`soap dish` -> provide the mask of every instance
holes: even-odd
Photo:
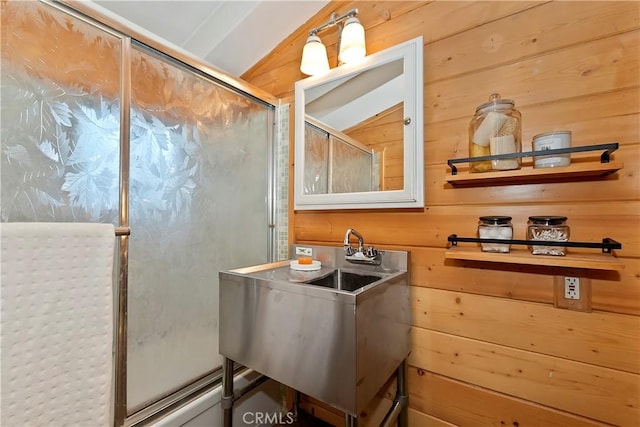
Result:
[[[312,271],[319,270],[321,267],[321,262],[313,259],[311,264],[300,264],[297,260],[293,260],[291,261],[290,262],[290,268],[294,270],[303,271]]]

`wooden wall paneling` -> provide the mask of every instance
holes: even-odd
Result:
[[[316,399],[302,394],[299,404],[299,408],[317,418],[336,427],[343,427],[345,424],[345,415],[341,411],[324,404]]]
[[[410,407],[408,411],[408,422],[409,426],[432,427],[454,427],[455,425],[435,417],[416,410]]]
[[[591,277],[592,285],[592,308],[598,310],[613,312],[624,314],[632,314],[636,316],[640,316],[640,263],[637,258],[619,258],[625,265],[619,281],[611,280],[599,276],[599,274],[595,274]]]
[[[490,264],[467,261],[442,260],[443,249],[424,249],[404,248],[412,251],[411,280],[414,286],[425,287],[527,301],[553,304],[553,276],[573,276],[590,278],[592,282],[592,308],[596,310],[640,316],[640,264],[636,258],[620,258],[626,268],[621,272],[577,270],[558,268],[549,268],[543,269],[530,266],[513,266],[502,264]]]
[[[498,200],[487,200],[486,205],[466,205],[453,208],[448,206],[434,206],[420,210],[400,212],[392,211],[385,212],[369,211],[365,215],[357,211],[309,211],[296,213],[295,231],[297,240],[316,241],[342,241],[346,229],[354,227],[363,235],[367,244],[381,245],[447,247],[447,236],[454,233],[461,237],[471,237],[476,236],[478,217],[484,215],[508,215],[513,217],[514,236],[525,237],[528,216],[535,215],[561,214],[568,216],[568,223],[571,228],[571,241],[600,241],[605,237],[610,237],[623,243],[622,249],[614,252],[619,256],[636,257],[640,256],[640,233],[638,213],[640,209],[640,201],[615,201],[574,204],[559,203],[540,205],[533,204],[501,205]],[[615,223],[610,219],[615,215]]]
[[[344,418],[344,414],[340,413],[334,412],[322,402],[304,396],[301,401],[300,408],[304,411],[333,426],[342,427],[345,425]],[[387,411],[391,404],[390,398],[377,398],[373,400],[378,404],[373,408],[375,412],[361,415],[358,419],[359,424],[363,427],[368,427],[379,426]],[[409,426],[422,427],[453,427],[455,425],[409,407],[408,411],[409,419]]]
[[[560,2],[545,4],[532,8],[525,13],[514,14],[455,35],[428,44],[424,50],[424,62],[430,66],[425,67],[424,81],[427,86],[432,82],[520,61],[530,57],[622,33],[638,27],[639,6],[637,2],[585,2],[580,9],[569,3]]]
[[[436,82],[425,86],[424,97],[425,122],[430,123],[462,117],[469,117],[469,105],[475,106],[487,100],[490,92],[499,92],[503,97],[516,99],[520,106],[545,102],[626,88],[637,87],[639,73],[637,52],[640,47],[638,30],[629,32],[528,59],[523,61]]]
[[[480,3],[472,1],[453,2],[449,4],[439,1],[434,1],[417,8],[409,13],[397,17],[392,15],[392,19],[384,25],[377,26],[367,31],[367,48],[374,52],[420,35],[424,37],[425,45],[430,43],[499,19],[541,5],[543,2],[504,2],[496,1]],[[445,21],[447,25],[439,25]]]
[[[391,406],[396,394],[397,388],[396,377],[394,373],[381,389],[364,411],[361,412],[358,417],[358,424],[364,427],[378,427]],[[454,425],[436,417],[424,413],[411,408],[411,402],[409,402],[410,406],[408,410],[409,420],[409,426],[430,427],[449,427]],[[411,368],[407,366],[407,374]],[[406,380],[409,381],[408,375]]]
[[[408,381],[410,393],[410,406],[416,409],[454,424],[462,426],[534,426],[557,427],[584,427],[605,426],[605,424],[524,400],[495,392],[450,378],[441,376],[423,369],[410,366],[408,370]],[[410,424],[417,427],[423,424]]]
[[[640,393],[638,385],[638,317],[640,313],[640,203],[638,175],[640,151],[639,2],[427,2],[403,3],[358,1],[356,6],[366,11],[367,45],[369,54],[421,34],[424,38],[426,207],[422,209],[291,212],[291,241],[340,246],[346,229],[353,226],[364,234],[366,243],[385,249],[411,250],[411,291],[415,325],[431,327],[441,332],[415,327],[412,360],[418,367],[408,371],[412,425],[429,425],[427,420],[463,425],[545,425],[570,426],[603,425],[597,420],[628,426],[638,420]],[[532,135],[558,129],[572,130],[574,147],[613,141],[622,144],[613,157],[626,164],[621,171],[604,179],[452,189],[445,183],[447,158],[468,157],[468,124],[475,110],[494,90],[515,101],[523,116],[523,150],[530,151]],[[626,269],[616,272],[444,260],[447,234],[475,236],[478,215],[505,214],[513,216],[517,236],[524,237],[528,215],[551,213],[568,215],[573,240],[593,241],[608,236],[623,242],[623,249],[615,252]],[[247,75],[249,81],[291,101],[294,82],[303,77],[297,68],[308,29],[326,21],[331,11],[357,2],[332,2]],[[553,308],[553,275],[576,275],[591,278],[593,313],[570,312]],[[382,120],[364,137],[381,145],[398,138]],[[326,34],[330,57],[335,62],[335,34]],[[460,316],[455,297],[466,307]],[[426,316],[417,309],[425,304],[430,310]]]
[[[543,2],[485,2],[481,4],[472,1],[466,2],[452,2],[448,5],[441,2],[352,1],[352,2],[331,2],[306,24],[285,40],[260,62],[243,74],[242,78],[280,97],[289,96],[293,88],[292,82],[308,77],[299,71],[299,63],[302,50],[310,29],[328,21],[332,12],[338,10],[345,11],[357,6],[359,10],[359,18],[366,30],[368,54],[374,53],[389,46],[403,42],[420,35],[425,36],[425,43],[438,40],[500,18],[538,6]],[[328,30],[320,35],[327,48],[330,64],[335,64],[335,45],[337,38],[335,31]],[[440,22],[447,22],[447,25],[433,25]]]
[[[445,262],[443,255],[444,249],[426,248],[404,248],[411,251],[411,284],[416,287],[425,287],[507,298],[536,302],[553,303],[553,285],[551,277],[543,276],[535,272],[524,273],[521,269],[515,269],[511,266],[497,265],[487,268],[486,264],[475,263],[475,267],[466,265],[461,262],[457,264]],[[412,299],[417,291],[412,288]]]
[[[640,403],[637,398],[640,393],[640,379],[639,375],[544,355],[413,327],[413,350],[409,359],[411,365],[462,381],[565,411],[617,425],[634,425],[640,417]]]
[[[640,344],[637,339],[640,334],[640,321],[634,316],[598,312],[588,313],[557,309],[550,305],[520,301],[427,288],[412,288],[412,323],[416,326],[423,328],[567,359],[634,373],[640,373]]]
[[[362,425],[364,427],[379,427],[386,414],[391,407],[392,403],[391,399],[381,396],[376,396],[368,406],[368,408],[358,416],[358,426]]]

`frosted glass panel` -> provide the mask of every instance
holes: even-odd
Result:
[[[120,40],[93,26],[36,2],[12,1],[2,3],[2,25],[1,110],[1,183],[0,196],[2,221],[109,222],[116,224],[118,219],[120,105],[119,100]]]
[[[222,360],[218,353],[218,272],[225,269],[267,262],[268,234],[267,222],[268,144],[270,108],[225,89],[178,65],[153,56],[142,48],[133,50],[132,79],[130,213],[131,233],[129,259],[128,379],[127,387],[129,413],[187,384],[217,368]]]
[[[326,194],[328,191],[328,184],[329,134],[323,130],[320,129],[307,123],[305,127],[305,151],[304,194]]]
[[[331,193],[337,193],[372,191],[372,153],[364,151],[338,138],[331,136],[332,147],[333,151],[331,158],[332,165],[331,172]]]
[[[379,168],[374,169],[374,154],[364,150],[332,134],[309,123],[305,122],[304,159],[305,164],[304,177],[304,194],[321,194],[371,191],[378,186]]]

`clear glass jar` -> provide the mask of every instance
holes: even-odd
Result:
[[[567,217],[563,216],[530,216],[528,226],[528,240],[542,240],[558,242],[564,242],[569,241],[570,233],[570,228],[566,223]],[[562,256],[566,255],[566,247],[560,246],[530,245],[531,253],[535,255],[547,255]]]
[[[469,157],[476,157],[502,154],[521,153],[521,113],[514,108],[515,104],[513,100],[501,99],[500,94],[494,93],[490,97],[488,102],[478,106],[469,126]],[[521,164],[521,158],[514,159],[504,159],[475,162],[470,163],[470,172],[484,172],[494,170],[506,170],[519,169]]]
[[[479,218],[478,231],[478,238],[511,240],[513,237],[512,217],[508,216],[483,216]],[[493,252],[508,253],[510,250],[510,244],[492,243],[481,243],[481,248],[483,252]]]

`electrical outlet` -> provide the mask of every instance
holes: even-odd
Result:
[[[578,271],[569,271],[570,276],[554,276],[554,303],[555,307],[560,308],[589,312],[591,311],[591,283],[589,278],[573,275]]]
[[[298,256],[312,256],[312,252],[313,252],[312,248],[306,247],[296,247],[295,250],[295,255]]]
[[[574,277],[566,276],[564,279],[565,290],[564,291],[564,297],[567,299],[576,300],[580,300],[580,280],[578,277]]]

